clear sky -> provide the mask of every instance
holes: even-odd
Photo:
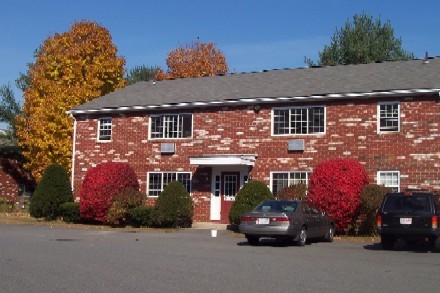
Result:
[[[304,56],[317,60],[319,51],[329,44],[333,33],[356,14],[366,13],[385,22],[389,20],[394,28],[394,36],[402,38],[404,49],[414,53],[416,57],[422,58],[427,50],[430,56],[440,55],[439,31],[440,27],[440,0],[434,0],[363,0],[221,0],[167,0],[163,1],[133,0],[118,1],[108,0],[1,0],[0,21],[0,86],[10,84],[14,87],[16,99],[21,100],[22,93],[13,85],[20,72],[26,73],[26,64],[34,61],[33,53],[46,39],[54,34],[68,31],[73,22],[84,20],[94,21],[108,29],[113,38],[113,42],[118,48],[118,54],[126,58],[126,68],[130,69],[137,65],[158,66],[166,69],[165,61],[167,53],[180,46],[189,44],[199,36],[201,42],[212,42],[225,54],[230,70],[236,72],[260,71],[266,69],[292,68],[305,67]]]

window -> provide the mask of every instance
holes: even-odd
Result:
[[[98,129],[98,141],[111,141],[112,129],[112,119],[111,117],[108,117],[104,118],[100,118],[98,124],[99,124]]]
[[[307,134],[325,133],[325,107],[321,106],[317,107],[304,107],[284,109],[273,109],[273,134],[276,135]]]
[[[148,196],[158,196],[168,184],[169,182],[174,181],[179,181],[185,186],[187,191],[190,192],[191,182],[191,173],[187,172],[148,172],[147,192]]]
[[[398,102],[394,102],[392,103],[382,103],[378,104],[378,132],[396,132],[400,131],[400,106]]]
[[[154,139],[161,138],[190,138],[192,135],[192,114],[171,114],[167,115],[155,115],[151,116],[150,121],[150,138]]]
[[[309,176],[309,172],[293,171],[295,172],[272,172],[271,175],[271,182],[272,192],[276,197],[277,192],[281,191],[282,189],[290,186],[293,185],[301,183],[308,185]]]
[[[386,187],[390,187],[393,193],[394,192],[399,192],[400,190],[400,172],[398,171],[379,171],[377,175],[377,181],[379,185],[383,185]]]

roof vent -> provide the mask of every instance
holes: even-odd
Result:
[[[423,64],[429,64],[429,61],[428,52],[425,52],[425,57],[423,61]]]

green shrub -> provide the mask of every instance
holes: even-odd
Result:
[[[291,185],[280,190],[276,195],[277,199],[304,199],[304,201],[307,197],[307,185],[303,183],[296,183],[298,184]]]
[[[245,213],[250,211],[263,201],[269,199],[273,199],[274,197],[269,189],[263,182],[259,181],[249,181],[240,189],[235,198],[235,200],[231,207],[229,214],[229,222],[232,224],[240,224],[241,220],[241,216]]]
[[[79,202],[67,202],[60,205],[60,213],[64,221],[68,223],[80,223],[81,221],[80,210],[80,206]]]
[[[152,212],[154,208],[155,207],[149,206],[139,206],[129,210],[128,215],[128,222],[131,226],[136,227],[150,227],[153,225],[152,216]]]
[[[29,210],[31,216],[37,218],[44,218],[47,220],[56,220],[60,215],[60,204],[67,202],[73,202],[73,196],[70,181],[66,170],[61,166],[53,164],[47,167],[44,172],[41,180],[37,186],[35,191],[32,196],[30,203]]]
[[[182,183],[175,181],[171,181],[165,188],[161,194],[160,194],[155,203],[154,210],[152,213],[155,225],[164,228],[175,228],[180,227],[184,228],[191,227],[194,210],[192,198]]]
[[[127,218],[129,210],[143,204],[145,199],[145,195],[141,192],[132,187],[128,187],[123,189],[113,198],[112,203],[107,213],[106,222],[112,225],[125,225],[127,221]]]
[[[13,200],[4,197],[0,197],[0,212],[13,212],[14,210],[14,204]]]
[[[361,194],[361,203],[357,213],[353,220],[352,226],[355,234],[359,234],[371,235],[375,234],[376,228],[376,216],[379,209],[382,201],[386,193],[391,192],[391,189],[382,185],[373,184],[369,184],[362,189]]]

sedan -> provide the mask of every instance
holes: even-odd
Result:
[[[321,240],[323,241],[332,242],[335,230],[334,221],[323,212],[318,209],[309,202],[301,200],[269,200],[263,202],[250,212],[243,215],[239,227],[239,231],[244,234],[247,240],[250,245],[258,245],[260,238],[267,238],[286,239],[294,241],[299,246],[304,246],[309,239]]]

